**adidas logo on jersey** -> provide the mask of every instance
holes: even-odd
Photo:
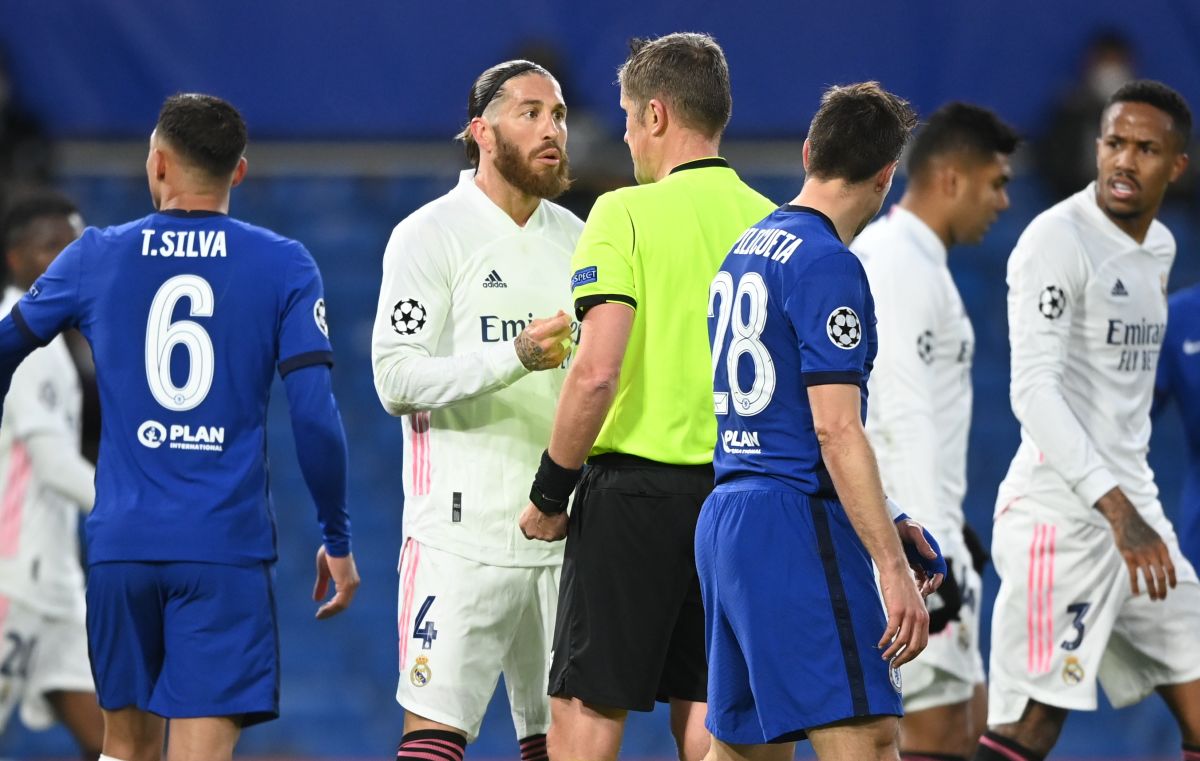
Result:
[[[492,270],[486,277],[483,283],[483,288],[506,288],[508,287],[496,270]]]
[[[1117,297],[1125,297],[1129,295],[1127,290],[1121,280],[1118,278],[1111,291],[1111,295]]]

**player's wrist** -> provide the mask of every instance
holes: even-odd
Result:
[[[556,515],[565,511],[570,497],[582,474],[582,468],[576,469],[566,468],[553,461],[546,449],[542,454],[540,465],[531,487],[530,500],[543,514]]]

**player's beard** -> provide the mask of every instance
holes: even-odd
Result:
[[[548,142],[540,145],[526,156],[521,155],[519,148],[516,144],[505,139],[500,130],[495,128],[496,148],[495,166],[500,175],[510,184],[519,190],[529,195],[548,200],[555,199],[568,189],[571,183],[568,158],[565,148],[556,142]],[[536,156],[552,147],[558,150],[560,159],[557,166],[540,168],[535,162]]]

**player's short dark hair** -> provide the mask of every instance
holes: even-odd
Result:
[[[68,217],[79,214],[79,209],[69,198],[57,192],[42,190],[19,198],[12,202],[0,218],[0,239],[3,245],[3,253],[7,253],[25,240],[34,222],[47,217]]]
[[[1020,142],[1017,132],[989,109],[962,102],[951,102],[936,110],[916,134],[907,161],[907,168],[909,176],[918,177],[928,171],[932,159],[952,154],[965,155],[973,160],[988,161],[997,153],[1011,156]]]
[[[869,82],[830,87],[823,95],[820,106],[811,123],[808,135],[809,147],[808,175],[825,180],[841,179],[849,183],[858,183],[870,178],[890,163],[898,159],[917,122],[916,114],[907,101],[883,89],[878,82]]]
[[[233,173],[245,151],[248,139],[246,125],[240,113],[229,103],[214,96],[195,93],[181,93],[170,96],[163,104],[156,125],[156,131],[160,139],[165,139],[185,160],[215,179],[224,179]]]
[[[653,39],[634,39],[630,41],[630,54],[618,72],[618,79],[625,95],[640,112],[651,99],[659,99],[669,103],[683,124],[709,138],[717,138],[722,134],[731,116],[732,102],[729,68],[724,53],[713,37],[699,33],[676,33]]]
[[[545,68],[533,62],[521,59],[515,59],[497,64],[484,71],[475,81],[468,93],[468,122],[454,138],[463,142],[467,157],[472,166],[478,167],[480,159],[480,150],[470,130],[472,120],[483,115],[491,104],[500,102],[506,94],[506,83],[511,79],[530,73],[535,73],[553,80],[555,78]]]
[[[1118,103],[1145,103],[1167,114],[1172,119],[1172,130],[1178,139],[1177,148],[1179,152],[1185,152],[1191,139],[1192,123],[1192,115],[1186,100],[1179,92],[1159,81],[1144,79],[1132,81],[1122,86],[1109,99],[1105,108],[1105,114],[1110,107]]]

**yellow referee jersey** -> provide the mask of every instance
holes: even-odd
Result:
[[[712,462],[716,431],[712,402],[712,363],[707,324],[709,286],[730,248],[744,230],[770,213],[776,205],[744,183],[723,158],[706,158],[682,164],[659,182],[619,189],[602,195],[593,206],[572,259],[572,294],[578,319],[599,303],[623,303],[636,311],[617,391],[617,395],[590,454],[619,452],[671,464],[703,464]]]

